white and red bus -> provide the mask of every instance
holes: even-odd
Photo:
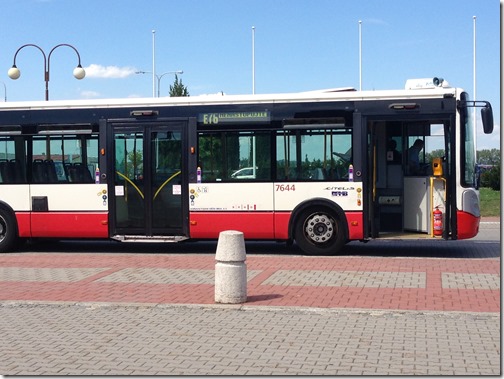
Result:
[[[477,235],[480,220],[479,195],[475,183],[475,132],[471,108],[480,105],[484,130],[491,134],[493,119],[490,103],[469,101],[467,93],[436,78],[428,80],[408,80],[405,90],[383,91],[357,91],[347,88],[291,94],[100,100],[88,101],[0,102],[0,252],[12,251],[20,240],[40,238],[73,239],[113,239],[121,241],[173,241],[216,239],[222,230],[242,230],[245,239],[294,241],[308,254],[336,254],[347,241],[381,238],[422,238],[465,239]],[[442,225],[434,224],[432,214],[438,208],[442,213]],[[420,139],[424,148],[412,155],[410,147]]]

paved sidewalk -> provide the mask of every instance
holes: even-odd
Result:
[[[500,247],[498,241],[436,241],[431,243],[389,242],[347,245],[344,257],[305,257],[293,248],[286,254],[285,248],[270,244],[247,244],[248,294],[247,303],[234,305],[214,304],[215,244],[156,246],[113,244],[51,244],[36,251],[0,255],[0,375],[224,375],[228,374],[253,375],[500,375]],[[275,253],[264,256],[261,251]]]
[[[490,312],[500,312],[500,261],[496,259],[403,258],[363,257],[316,257],[251,255],[247,257],[247,305],[331,308]],[[215,256],[208,254],[172,254],[168,255],[150,254],[33,254],[20,253],[0,256],[0,301],[43,301],[166,304],[214,304],[214,282]]]
[[[81,303],[72,305],[56,304],[0,305],[0,328],[2,335],[0,342],[0,372],[9,375],[413,375],[500,375],[500,319],[497,313],[347,311],[334,309],[213,306],[128,306],[88,304]]]

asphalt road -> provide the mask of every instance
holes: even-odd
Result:
[[[465,258],[478,257],[482,258],[499,257],[501,252],[500,241],[502,232],[500,222],[491,221],[481,223],[479,233],[474,239],[451,241],[435,240],[383,240],[377,239],[367,242],[353,241],[344,246],[339,256],[373,256],[396,257],[454,257]],[[47,240],[42,240],[28,243],[21,247],[18,252],[34,253],[55,252],[111,253],[168,253],[215,254],[217,241],[206,241],[175,243],[128,243],[112,241],[80,240],[57,241]],[[246,254],[269,254],[306,256],[305,254],[296,244],[289,246],[282,242],[260,241],[246,241]],[[490,248],[482,250],[478,248],[482,244],[488,244]]]

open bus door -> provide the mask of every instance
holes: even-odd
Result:
[[[196,119],[129,120],[109,120],[102,123],[107,129],[107,166],[108,188],[110,198],[109,230],[112,238],[123,241],[138,241],[142,240],[175,241],[189,238],[188,184],[189,180],[189,144],[196,139]]]
[[[366,139],[368,144],[367,165],[367,193],[368,205],[367,209],[368,221],[367,236],[373,238],[430,238],[433,234],[432,215],[437,206],[443,213],[444,223],[443,238],[448,239],[456,229],[456,209],[452,205],[455,198],[455,175],[449,174],[454,172],[453,127],[454,119],[441,118],[418,120],[393,120],[377,117],[367,120],[367,134]],[[419,161],[413,168],[412,161],[411,147],[418,139],[422,140],[423,147],[417,155]],[[433,156],[442,159],[442,175],[435,175],[432,166]]]

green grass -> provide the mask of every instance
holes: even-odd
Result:
[[[495,191],[489,188],[480,188],[480,209],[482,217],[500,216],[500,191]]]

